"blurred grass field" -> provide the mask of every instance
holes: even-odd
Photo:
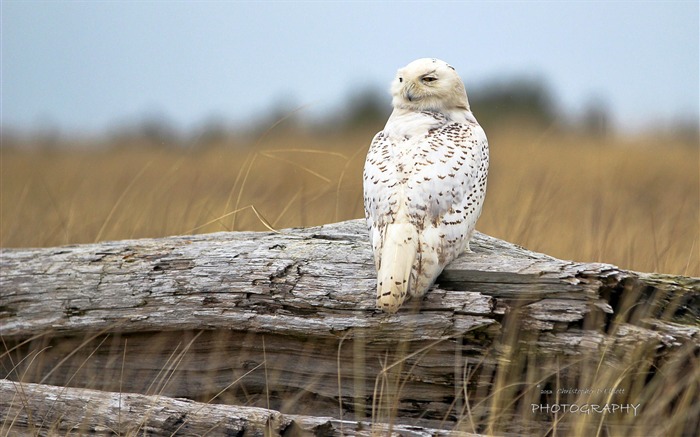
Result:
[[[145,146],[136,143],[96,149],[2,149],[0,203],[0,244],[4,247],[36,247],[205,232],[266,229],[263,219],[276,229],[320,224],[362,217],[362,165],[374,130],[359,130],[349,134],[312,134],[296,130],[274,129],[250,141],[225,139],[204,146],[195,141],[185,147]],[[559,258],[611,263],[628,269],[700,276],[700,157],[697,145],[645,136],[635,137],[585,137],[556,130],[509,129],[489,132],[491,163],[488,192],[477,230]]]

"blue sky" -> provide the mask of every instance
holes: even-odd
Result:
[[[2,125],[28,130],[46,124],[67,132],[97,132],[147,116],[163,115],[181,129],[193,128],[212,117],[243,124],[282,103],[292,106],[310,105],[304,111],[312,116],[339,109],[350,94],[374,85],[390,102],[387,89],[396,69],[419,57],[439,57],[455,66],[469,89],[492,80],[516,76],[542,78],[552,87],[563,113],[574,113],[592,100],[606,103],[617,125],[628,130],[668,123],[676,118],[697,119],[700,96],[699,2],[660,2],[295,2],[35,1],[2,1]]]

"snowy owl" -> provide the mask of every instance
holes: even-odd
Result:
[[[423,296],[446,265],[462,253],[469,251],[469,242],[482,209],[486,189],[489,157],[487,138],[470,109],[464,85],[454,68],[443,61],[426,58],[417,60],[398,70],[391,87],[393,110],[383,130],[374,136],[365,162],[363,180],[365,213],[377,272],[377,307],[389,313],[396,312],[408,296]]]

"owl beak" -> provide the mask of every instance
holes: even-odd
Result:
[[[407,101],[413,102],[411,101],[415,100],[415,96],[411,93],[410,89],[405,91],[405,97],[409,100]]]

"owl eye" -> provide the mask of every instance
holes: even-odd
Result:
[[[426,76],[422,78],[423,83],[424,82],[433,82],[437,80],[437,77],[431,76]]]

